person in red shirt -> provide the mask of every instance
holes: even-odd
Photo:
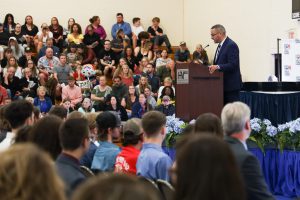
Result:
[[[5,100],[8,99],[8,94],[6,90],[6,88],[4,88],[1,84],[0,87],[0,105],[4,105],[5,104]]]
[[[136,175],[136,164],[140,151],[142,147],[143,139],[143,135],[141,125],[141,119],[136,118],[132,118],[125,123],[123,127],[123,144],[124,146],[121,151],[116,158],[115,168],[115,172],[118,173],[124,173],[129,174]]]

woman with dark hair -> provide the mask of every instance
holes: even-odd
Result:
[[[220,118],[216,115],[212,113],[204,113],[197,117],[194,127],[195,125],[195,133],[204,132],[211,133],[216,136],[222,139],[224,135],[223,132],[223,130]]]
[[[147,102],[147,98],[145,94],[141,93],[140,95],[139,93],[139,101],[135,103],[132,107],[132,113],[131,117],[134,118],[142,118],[143,115],[147,112],[153,110],[152,106]]]
[[[216,200],[245,200],[245,190],[243,182],[233,154],[229,146],[222,140],[213,136],[207,135],[189,135],[181,144],[177,150],[177,158],[175,170],[175,175],[176,179],[174,200],[191,200],[195,199]]]
[[[100,20],[99,16],[93,16],[93,17],[89,19],[89,22],[92,24],[90,24],[93,28],[95,33],[98,35],[101,40],[105,40],[107,35],[106,36],[106,32],[104,28],[102,28],[104,27],[100,25]],[[85,31],[85,34],[89,33],[88,32],[88,26]]]
[[[48,115],[50,116],[46,116],[41,119],[36,123],[34,125],[29,133],[29,141],[35,144],[39,147],[47,152],[51,156],[53,160],[57,160],[56,159],[61,152],[62,149],[61,149],[59,137],[59,128],[63,121],[62,119],[58,117],[53,115]]]
[[[95,54],[93,50],[89,48],[87,48],[87,47],[84,43],[80,43],[77,48],[77,55],[80,57],[81,61],[81,65],[88,64],[92,64],[95,57]]]
[[[128,87],[128,95],[121,100],[121,104],[126,110],[129,117],[131,116],[132,111],[132,107],[134,104],[134,103],[138,102],[138,98],[135,90],[135,87],[133,85]]]
[[[4,31],[8,33],[12,33],[14,31],[16,24],[14,21],[14,16],[12,14],[8,13],[9,14],[6,14],[3,25],[4,27]]]
[[[103,45],[100,39],[99,35],[94,32],[95,30],[93,26],[92,25],[88,25],[86,29],[86,34],[84,36],[83,42],[88,48],[92,49],[98,58],[99,58],[100,52],[103,48]]]
[[[83,39],[83,36],[81,27],[78,23],[74,23],[71,27],[71,32],[67,35],[67,39],[69,43],[74,42],[75,44],[79,44],[82,43]]]
[[[175,104],[175,96],[174,91],[171,86],[165,86],[162,91],[160,96],[159,97],[157,101],[157,105],[160,105],[162,102],[162,98],[165,96],[169,96],[170,98],[170,104],[176,105]]]
[[[24,25],[22,25],[21,29],[24,36],[25,36],[27,44],[27,46],[31,47],[32,45],[33,47],[34,42],[34,38],[38,32],[38,28],[37,26],[33,24],[33,20],[32,16],[28,15],[25,17],[25,21]]]
[[[16,23],[14,29],[14,31],[10,33],[11,38],[12,37],[15,37],[16,38],[18,43],[20,44],[24,44],[26,43],[26,39],[23,33],[22,34],[21,25],[22,24]]]
[[[128,46],[124,48],[123,56],[125,59],[127,63],[127,64],[132,71],[134,72],[136,67],[138,64],[138,62],[135,56],[134,55],[133,50],[131,46]]]
[[[120,117],[121,121],[126,121],[128,120],[128,116],[126,111],[124,107],[120,105],[119,100],[117,97],[112,95],[112,96],[109,95],[108,101],[110,102],[109,105],[107,105],[106,111],[113,111],[117,113]]]
[[[53,45],[58,47],[62,53],[63,45],[63,27],[60,25],[58,20],[57,17],[52,17],[51,20],[51,26],[50,24],[49,29],[53,34]]]
[[[38,76],[39,72],[35,63],[34,60],[30,59],[28,59],[25,64],[25,68],[27,68],[31,69],[31,76],[37,78],[38,78]]]

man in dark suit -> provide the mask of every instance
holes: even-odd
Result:
[[[214,42],[218,44],[214,59],[213,65],[209,66],[210,73],[212,73],[216,70],[223,72],[224,76],[224,105],[231,102],[239,101],[239,93],[242,85],[240,69],[239,54],[239,49],[236,43],[228,37],[226,35],[226,30],[222,25],[218,24],[211,27],[211,37]]]
[[[65,121],[60,128],[59,132],[59,136],[62,147],[62,153],[58,157],[55,164],[56,164],[57,172],[64,182],[66,187],[66,194],[69,198],[72,193],[80,183],[84,181],[86,177],[80,169],[79,160],[88,149],[89,147],[89,140],[88,135],[89,131],[88,126],[88,120],[81,118],[76,118],[72,119],[69,119]]]
[[[255,156],[251,153],[247,151],[246,141],[249,136],[251,131],[250,124],[250,111],[249,107],[245,104],[241,102],[233,102],[235,103],[230,103],[225,106],[222,111],[221,117],[223,128],[225,135],[225,140],[231,148],[234,154],[237,163],[240,169],[241,174],[244,179],[247,195],[247,200],[274,200],[274,198],[269,191],[260,168],[259,162]]]

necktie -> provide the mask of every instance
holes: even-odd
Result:
[[[217,60],[221,47],[220,43],[217,48],[215,61],[217,61]]]

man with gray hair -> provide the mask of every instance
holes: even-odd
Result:
[[[234,102],[226,105],[222,110],[221,117],[223,128],[225,135],[225,141],[228,143],[232,150],[236,159],[236,161],[240,169],[241,174],[244,179],[247,195],[247,200],[273,200],[274,198],[270,192],[269,192],[257,159],[254,155],[247,151],[246,141],[249,136],[251,131],[250,124],[250,116],[251,112],[249,107],[245,104],[241,102]]]

